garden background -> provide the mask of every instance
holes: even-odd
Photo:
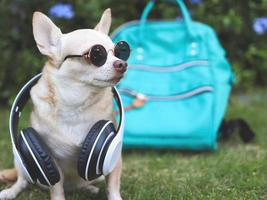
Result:
[[[239,138],[231,138],[231,142],[221,143],[217,152],[207,153],[193,153],[173,151],[132,151],[124,153],[124,165],[122,181],[122,194],[125,199],[242,199],[267,199],[267,170],[267,141],[265,124],[267,124],[267,96],[266,92],[267,78],[267,0],[188,0],[186,2],[190,10],[193,19],[209,24],[215,29],[231,63],[237,79],[226,118],[243,116],[250,124],[257,134],[256,139],[252,144],[243,144]],[[48,15],[65,33],[79,28],[94,28],[105,8],[111,7],[113,17],[112,30],[127,21],[138,19],[147,1],[141,0],[126,1],[122,0],[86,0],[64,1],[53,0],[49,1],[43,0],[1,0],[0,5],[0,129],[0,168],[12,166],[11,146],[8,133],[8,113],[11,103],[19,88],[31,77],[41,71],[45,58],[39,53],[33,38],[31,21],[33,12],[38,10]],[[151,14],[149,18],[174,18],[180,15],[175,5],[163,3],[159,3]],[[32,186],[17,199],[48,199],[48,194]],[[88,194],[71,193],[66,199],[87,199]],[[88,195],[93,199],[105,199],[104,185],[99,184],[102,190],[98,196]],[[8,187],[2,183],[1,188]]]
[[[36,0],[32,1],[22,0],[1,0],[0,5],[0,48],[1,52],[0,57],[0,100],[2,104],[12,101],[17,90],[28,79],[41,70],[45,59],[39,52],[33,39],[31,21],[33,12],[37,10],[41,11],[50,16],[55,23],[60,27],[63,32],[68,32],[80,28],[93,28],[96,24],[105,8],[111,7],[113,16],[112,30],[127,21],[138,19],[147,1],[142,0],[134,0],[127,3],[125,0],[86,0],[64,1],[61,2],[54,0],[47,1],[43,0]],[[191,11],[193,19],[199,21],[206,23],[214,27],[218,34],[220,41],[226,50],[230,61],[237,76],[237,80],[236,90],[247,90],[255,87],[264,87],[267,83],[267,22],[267,0],[255,0],[251,1],[245,0],[226,0],[222,1],[216,0],[193,0],[186,1]],[[151,14],[151,18],[175,18],[179,13],[176,6],[160,2]]]

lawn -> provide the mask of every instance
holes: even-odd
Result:
[[[246,199],[250,200],[259,199],[267,199],[267,132],[265,127],[267,124],[267,90],[258,90],[242,95],[234,95],[231,99],[230,106],[227,113],[227,118],[238,117],[242,117],[249,121],[249,122],[257,134],[255,142],[248,144],[243,144],[237,136],[232,137],[229,141],[220,143],[218,151],[214,152],[203,152],[199,153],[193,152],[169,151],[143,150],[132,150],[123,153],[123,170],[121,190],[124,200],[151,200],[190,199],[216,199],[220,200],[229,199]],[[7,108],[1,108],[0,117],[1,122],[0,127],[1,132],[0,149],[0,168],[12,167],[13,158],[11,154],[11,148],[8,131],[8,112]],[[49,199],[49,194],[45,191],[40,190],[38,187],[31,186],[16,199],[22,200]],[[71,200],[96,199],[101,200],[106,199],[104,184],[99,184],[101,189],[99,195],[94,195],[83,192],[78,192],[66,194],[66,199]],[[1,184],[1,190],[8,185]]]

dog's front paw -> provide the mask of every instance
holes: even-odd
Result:
[[[0,192],[0,200],[4,200],[15,199],[16,198],[16,194],[11,190],[10,189],[6,189]]]
[[[94,194],[98,194],[100,190],[98,187],[93,186],[93,187],[90,188],[89,191]]]
[[[88,185],[85,187],[83,188],[89,191],[93,194],[98,194],[100,190],[98,187],[92,185]]]
[[[122,200],[122,198],[120,194],[109,194],[108,196],[108,200]]]

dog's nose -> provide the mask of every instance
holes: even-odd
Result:
[[[127,63],[124,61],[120,60],[116,60],[113,64],[114,67],[117,72],[124,73],[126,71],[127,67]]]

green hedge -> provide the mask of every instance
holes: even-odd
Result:
[[[23,83],[36,73],[40,71],[46,59],[37,50],[32,34],[31,18],[34,11],[41,11],[50,16],[57,25],[65,32],[80,28],[93,28],[98,21],[104,9],[108,7],[112,8],[113,20],[112,30],[121,24],[127,21],[139,18],[141,12],[147,1],[103,0],[87,0],[61,1],[61,3],[67,3],[72,7],[74,16],[68,18],[52,16],[50,9],[60,2],[54,0],[50,1],[42,0],[29,1],[25,0],[1,0],[0,5],[0,89],[0,103],[5,104],[13,99],[16,92]],[[251,88],[255,86],[263,86],[267,85],[267,45],[267,32],[260,35],[254,32],[253,25],[254,20],[267,14],[267,0],[244,1],[240,0],[226,0],[222,1],[218,0],[191,0],[186,2],[191,11],[192,15],[194,19],[209,24],[215,28],[223,45],[226,49],[230,60],[237,75],[238,85],[235,87],[241,90]],[[178,14],[176,7],[173,5],[160,2],[150,15],[151,18],[165,18],[176,17]]]

